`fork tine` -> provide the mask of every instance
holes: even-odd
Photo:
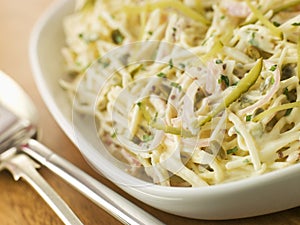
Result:
[[[8,157],[0,163],[0,169],[8,169],[12,173],[15,180],[22,178],[26,180],[40,195],[54,211],[65,224],[70,225],[82,225],[81,221],[78,218],[74,213],[64,201],[52,188],[42,177],[35,169],[40,165],[36,163],[30,158],[25,154],[16,154],[11,157]]]

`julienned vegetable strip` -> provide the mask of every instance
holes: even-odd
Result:
[[[279,6],[273,9],[272,7],[267,10],[273,10],[274,14],[278,13],[284,10],[286,10],[292,7],[296,6],[300,4],[300,0],[292,0],[292,1],[285,3],[287,2],[282,2]],[[257,20],[257,18],[253,17],[252,19],[244,23],[244,25],[249,24],[254,24]]]
[[[149,123],[150,123],[152,119],[151,115],[150,114],[147,110],[144,105],[144,102],[140,102],[139,101],[138,106],[142,113],[144,117],[148,124]]]
[[[261,57],[256,64],[243,79],[240,80],[236,87],[229,95],[225,97],[224,102],[222,103],[216,108],[205,118],[199,122],[199,126],[203,126],[205,123],[209,122],[212,118],[218,114],[236,100],[244,93],[249,90],[250,87],[255,83],[259,76],[261,72],[263,64],[263,61]]]
[[[87,10],[92,9],[92,8],[95,4],[96,0],[87,0],[81,8],[80,10],[84,11]]]
[[[300,4],[300,0],[294,0],[292,1],[291,1],[287,3],[286,3],[283,1],[279,7],[278,7],[273,10],[275,14],[276,13],[277,13],[281,11],[285,10],[289,8],[297,5]]]
[[[255,83],[259,76],[262,69],[263,63],[263,59],[261,58],[259,58],[256,64],[243,79],[241,79],[234,90],[227,96],[225,98],[224,102],[226,107],[227,107],[233,102],[236,100],[244,93]]]
[[[141,9],[145,9],[151,11],[158,9],[173,8],[179,11],[188,17],[205,25],[209,25],[211,23],[207,19],[197,12],[187,6],[181,2],[177,0],[165,0],[163,1],[159,1],[152,3],[147,3],[143,5],[139,6],[135,5],[129,5],[122,8],[122,11],[126,11],[129,13],[135,12],[140,13]]]
[[[268,115],[273,114],[279,111],[285,110],[293,108],[300,107],[300,103],[298,100],[297,102],[289,103],[278,106],[267,110],[261,113],[254,117],[252,121],[254,122],[258,122],[259,121]]]
[[[196,136],[189,132],[189,131],[182,128],[180,128],[174,127],[159,123],[155,122],[152,122],[151,121],[150,126],[158,130],[161,130],[165,132],[166,133],[177,135],[179,135],[186,138]]]
[[[182,128],[179,128],[170,126],[160,123],[157,122],[156,119],[153,119],[148,111],[145,107],[144,102],[139,102],[138,105],[145,119],[150,126],[155,129],[165,131],[163,132],[176,135],[180,135],[183,137],[193,137],[194,135],[189,131]]]
[[[283,38],[283,33],[272,23],[267,19],[264,16],[258,9],[251,4],[250,0],[246,0],[246,2],[248,6],[256,18],[257,17],[260,21],[260,22],[266,26],[273,34],[281,39]]]
[[[211,57],[215,55],[220,51],[221,51],[224,45],[223,44],[220,40],[216,40],[215,44],[214,45],[207,54],[206,54],[202,57],[201,58],[204,62],[208,62],[206,61]]]
[[[298,78],[300,82],[300,37],[298,38],[297,49],[297,56],[298,54],[297,66]]]
[[[202,0],[198,0],[194,2],[196,3],[195,4],[194,7],[196,11],[202,14],[205,14],[204,8],[202,2]]]

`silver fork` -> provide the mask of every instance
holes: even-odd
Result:
[[[8,169],[11,172],[15,180],[22,178],[28,182],[40,195],[54,211],[58,216],[65,224],[72,225],[81,225],[82,223],[74,213],[58,194],[51,187],[36,170],[40,166],[28,156],[24,153],[20,153],[16,147],[11,147],[19,144],[20,139],[19,137],[26,135],[32,134],[29,124],[24,121],[20,120],[13,114],[7,109],[0,105],[0,170]]]

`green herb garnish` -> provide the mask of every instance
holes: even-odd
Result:
[[[269,70],[271,71],[275,71],[277,67],[276,63],[275,65],[272,65]]]
[[[173,87],[178,88],[179,91],[183,90],[182,89],[181,85],[180,84],[175,82],[171,82],[170,86],[171,85]]]
[[[295,22],[290,25],[294,26],[300,26],[300,22]]]
[[[88,44],[96,41],[99,37],[97,34],[88,34],[88,35],[83,33],[79,33],[78,36],[78,38],[82,40],[83,41]]]
[[[238,151],[238,147],[236,145],[235,147],[226,151],[227,154],[233,154],[237,152]]]
[[[158,117],[158,112],[156,112],[154,118],[153,117],[153,122],[156,122]]]
[[[289,92],[288,88],[286,86],[283,91],[283,94],[287,96],[288,96]]]
[[[293,109],[294,108],[290,108],[288,109],[287,109],[284,116],[286,116],[290,115]]]
[[[162,78],[166,78],[167,76],[165,73],[161,72],[157,74],[157,76]]]
[[[246,115],[246,120],[247,122],[251,121],[252,117],[252,115]]]
[[[279,27],[281,24],[276,21],[273,21],[273,24],[275,27]]]
[[[83,33],[79,33],[78,36],[80,39],[83,39],[84,36]]]
[[[153,140],[154,138],[154,136],[152,135],[146,135],[146,134],[142,136],[143,143],[144,142],[148,142]]]
[[[179,66],[183,69],[185,69],[186,65],[183,63],[179,63]]]
[[[172,57],[169,61],[169,65],[170,69],[172,69],[174,65],[173,66],[173,62]]]
[[[220,59],[218,59],[214,62],[217,64],[222,64],[224,62]]]
[[[258,44],[256,40],[255,39],[256,33],[254,32],[251,33],[251,38],[248,42],[253,46],[258,46]]]
[[[243,159],[243,163],[249,164],[250,162],[250,160],[249,159],[245,159],[244,161]]]
[[[112,138],[116,138],[117,136],[117,132],[116,131],[112,133],[111,136]]]
[[[273,85],[275,82],[275,78],[272,76],[270,80],[270,83]]]
[[[124,37],[121,32],[117,29],[115,30],[113,30],[111,34],[111,37],[114,43],[117,44],[122,44],[122,43],[124,39]]]
[[[226,76],[222,74],[221,75],[218,81],[219,84],[223,84],[226,86],[224,87],[229,87],[230,85],[229,79],[228,76]]]

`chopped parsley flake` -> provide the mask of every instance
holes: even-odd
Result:
[[[115,30],[113,30],[111,34],[111,37],[114,43],[117,44],[122,44],[122,43],[124,39],[124,37],[121,32],[117,29]]]
[[[288,96],[289,92],[289,91],[287,87],[285,87],[283,93],[284,95]]]
[[[136,105],[139,107],[141,107],[142,103],[141,102],[137,102]]]
[[[144,143],[145,142],[148,142],[154,139],[154,136],[152,135],[145,135],[147,134],[143,135],[142,139]]]
[[[177,88],[178,88],[179,91],[183,90],[182,89],[181,85],[175,82],[171,82],[171,86]]]
[[[84,36],[83,33],[79,33],[78,36],[81,40]]]
[[[78,38],[85,42],[87,44],[91,43],[96,41],[99,37],[98,35],[94,33],[95,34],[89,34],[79,33],[78,36]]]
[[[165,73],[161,72],[157,74],[158,77],[165,78],[167,77]]]
[[[275,71],[277,67],[276,63],[275,65],[272,65],[269,70],[271,71]]]
[[[287,109],[284,115],[285,116],[286,116],[290,115],[293,109],[294,108],[291,108]]]
[[[159,112],[156,112],[154,117],[153,120],[155,123],[157,121],[158,113]]]
[[[273,76],[272,76],[270,80],[270,83],[273,85],[275,82],[275,80]]]
[[[179,66],[183,69],[185,69],[186,65],[183,63],[179,63]]]
[[[220,79],[218,81],[219,84],[224,85],[225,85],[225,88],[227,88],[230,84],[228,76],[226,76],[222,74],[221,73]]]
[[[172,69],[174,65],[173,66],[173,62],[172,57],[169,61],[169,65],[170,69]]]
[[[254,32],[251,33],[251,38],[248,42],[253,46],[258,46],[258,44],[256,40],[255,39],[256,33]]]
[[[290,25],[294,26],[300,26],[300,22],[295,22]]]
[[[227,154],[233,154],[237,152],[238,151],[238,147],[236,145],[235,147],[226,151]]]
[[[222,64],[224,62],[220,59],[218,59],[214,62],[217,64]]]
[[[249,159],[245,159],[244,161],[243,159],[243,163],[249,164],[250,163]]]
[[[117,136],[117,132],[116,131],[112,133],[111,136],[112,138],[116,138]]]
[[[251,121],[252,117],[252,115],[248,115],[247,114],[246,119],[247,122]]]
[[[273,21],[273,25],[276,27],[279,27],[281,24],[279,22],[275,21]]]

